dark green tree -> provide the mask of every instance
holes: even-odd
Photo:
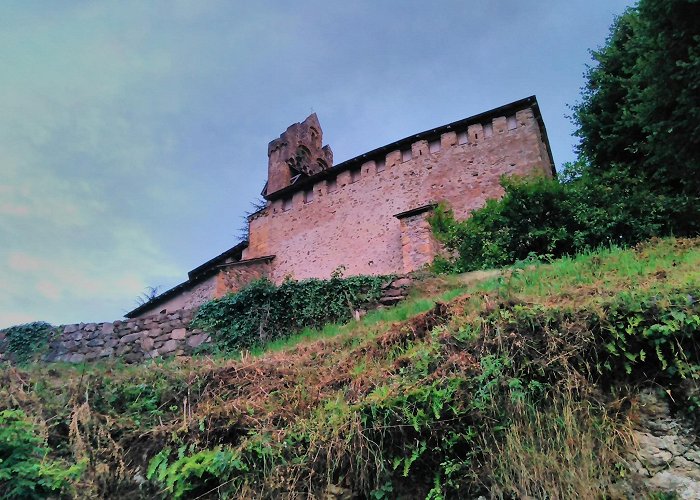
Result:
[[[623,183],[632,176],[643,181],[643,188],[655,194],[661,202],[671,230],[679,234],[697,234],[700,230],[700,206],[698,199],[700,192],[700,0],[641,0],[636,7],[628,10],[615,21],[605,45],[592,53],[594,65],[589,68],[581,102],[574,109],[574,119],[580,140],[579,153],[590,160],[589,174],[602,182]]]

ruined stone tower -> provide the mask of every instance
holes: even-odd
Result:
[[[263,194],[267,196],[294,184],[300,180],[317,174],[332,167],[333,161],[333,156],[330,146],[322,146],[322,130],[316,114],[314,112],[302,122],[293,124],[277,139],[270,142],[268,146],[268,181]]]

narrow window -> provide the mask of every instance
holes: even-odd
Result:
[[[440,139],[438,139],[429,142],[429,151],[430,153],[434,153],[440,151],[441,148],[441,144]]]
[[[457,137],[458,141],[458,144],[462,145],[468,143],[468,135],[466,131],[463,131],[458,133]]]
[[[289,211],[292,207],[292,197],[288,197],[283,199],[283,203],[282,208],[283,211]]]
[[[314,193],[313,188],[307,189],[309,190],[304,191],[304,203],[308,203],[312,202],[314,197]]]
[[[380,160],[377,160],[376,163],[376,172],[378,173],[384,171],[386,167],[386,163],[384,159]]]
[[[401,152],[402,162],[404,162],[408,161],[412,159],[412,152],[409,148],[408,150],[404,150]]]

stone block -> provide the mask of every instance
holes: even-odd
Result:
[[[400,296],[396,296],[392,297],[384,297],[380,298],[379,302],[384,305],[392,305],[397,303],[404,299],[406,297]]]
[[[71,363],[80,363],[85,361],[85,356],[82,354],[77,353],[73,353],[73,354],[68,355],[65,359],[66,362]]]
[[[184,339],[187,335],[187,330],[184,328],[177,328],[179,329],[174,329],[170,334],[170,338],[174,340],[180,340]]]
[[[146,351],[147,352],[153,350],[154,346],[155,343],[153,339],[149,337],[144,337],[146,338],[142,338],[140,342],[142,350]]]
[[[400,288],[404,288],[408,287],[413,283],[412,279],[407,277],[405,277],[394,280],[391,284],[392,287]]]
[[[199,346],[204,343],[209,342],[209,334],[200,333],[200,334],[191,335],[187,340],[188,347],[195,348]]]
[[[98,358],[99,354],[99,351],[89,351],[85,356],[85,360],[88,361],[93,361]]]
[[[177,341],[175,340],[167,340],[159,349],[159,353],[160,351],[161,355],[167,354],[173,352],[178,349],[179,345]]]
[[[101,331],[103,335],[108,335],[113,333],[115,325],[111,323],[103,323],[100,330]]]
[[[87,332],[95,332],[97,329],[97,324],[93,323],[89,323],[84,326],[83,330]]]
[[[64,328],[64,333],[68,334],[71,333],[75,332],[79,330],[79,325],[75,324],[71,324],[73,325],[66,325]]]
[[[111,357],[114,353],[114,349],[110,347],[108,347],[99,351],[99,357],[102,358],[107,357]]]
[[[161,328],[154,328],[152,329],[151,329],[146,333],[149,337],[154,338],[156,338],[162,334],[163,332]]]
[[[117,356],[122,356],[132,351],[132,346],[127,344],[121,344],[115,351]]]
[[[121,344],[125,344],[133,342],[137,340],[142,337],[142,333],[140,332],[134,332],[136,333],[131,333],[126,335],[122,337],[119,341]]]
[[[105,342],[102,338],[95,338],[87,342],[87,346],[92,347],[100,347],[104,346]]]
[[[124,354],[124,359],[126,362],[133,363],[140,362],[143,358],[143,354],[139,352],[132,352],[125,355]]]
[[[75,349],[79,346],[79,343],[75,341],[71,340],[61,341],[61,347],[67,351],[71,351]]]

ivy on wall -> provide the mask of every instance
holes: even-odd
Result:
[[[299,331],[307,327],[316,328],[331,322],[345,322],[351,319],[354,311],[377,302],[381,296],[383,285],[392,278],[387,276],[356,276],[343,278],[337,272],[330,280],[310,279],[299,281],[287,280],[278,287],[267,279],[257,280],[236,293],[206,303],[200,307],[191,326],[208,331],[218,347],[227,350],[237,350],[263,344]]]
[[[0,331],[5,337],[5,344],[4,351],[16,362],[21,364],[29,362],[35,355],[45,347],[56,330],[51,324],[41,321],[39,321],[10,327]]]

